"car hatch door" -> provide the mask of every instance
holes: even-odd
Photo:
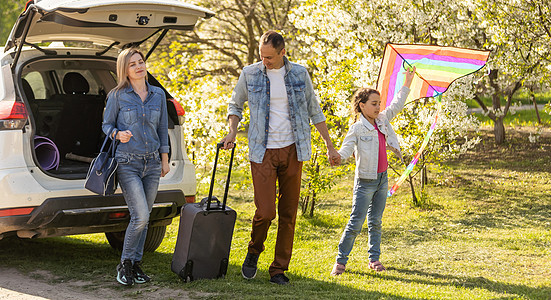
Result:
[[[118,45],[119,48],[145,40],[159,30],[166,29],[191,30],[199,18],[210,18],[215,14],[208,9],[174,0],[45,0],[39,1],[29,2],[26,10],[18,19],[9,37],[4,52],[27,43],[36,45],[40,43],[58,41],[83,41],[101,45]]]

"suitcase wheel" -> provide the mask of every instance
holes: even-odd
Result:
[[[193,281],[193,277],[192,273],[193,267],[193,261],[189,260],[186,263],[185,267],[180,271],[179,275],[181,279],[185,282],[189,282]]]

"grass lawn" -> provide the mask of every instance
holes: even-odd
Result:
[[[551,115],[543,111],[539,112],[541,123],[541,125],[538,121],[537,116],[534,110],[522,110],[515,112],[515,114],[508,113],[504,120],[504,125],[515,128],[516,127],[526,127],[528,128],[533,127],[532,133],[535,134],[537,127],[551,127]],[[493,121],[488,117],[480,113],[474,113],[474,116],[480,121],[481,125],[486,127],[488,126],[493,127],[494,125]]]
[[[144,254],[144,269],[154,277],[151,289],[180,289],[193,292],[192,296],[225,299],[471,299],[551,299],[551,130],[545,128],[538,143],[530,144],[526,133],[534,128],[508,128],[508,142],[500,147],[495,146],[488,130],[482,132],[483,141],[477,149],[456,160],[448,162],[445,167],[430,174],[431,183],[427,192],[431,209],[412,208],[408,186],[404,185],[388,200],[383,221],[382,261],[388,270],[380,274],[368,269],[366,229],[358,237],[345,273],[337,278],[329,275],[336,253],[336,249],[351,208],[352,174],[340,180],[330,193],[324,194],[313,218],[298,217],[293,256],[288,274],[292,284],[285,287],[270,285],[267,269],[272,259],[277,223],[273,224],[267,240],[265,253],[261,254],[257,278],[248,282],[241,278],[240,267],[245,255],[254,208],[250,189],[231,190],[229,205],[238,212],[227,278],[219,280],[205,280],[183,283],[169,270],[177,232],[178,218],[169,226],[167,236],[157,252]],[[48,270],[57,277],[51,284],[61,284],[65,281],[83,281],[82,287],[91,291],[101,286],[126,297],[140,298],[140,290],[115,285],[115,267],[121,254],[110,248],[103,234],[77,236],[30,240],[8,239],[0,240],[0,267],[13,267],[30,274],[34,269]]]
[[[533,105],[532,99],[529,93],[525,90],[521,90],[514,95],[512,102],[514,104],[520,103],[523,105]],[[535,93],[535,99],[537,104],[541,104],[543,105],[551,102],[551,91],[541,92]],[[476,101],[472,99],[467,99],[466,104],[471,108],[476,108],[480,107]],[[491,107],[492,105],[492,100],[488,97],[482,97],[482,100],[486,106]],[[506,101],[503,97],[501,100],[502,105],[505,105]]]

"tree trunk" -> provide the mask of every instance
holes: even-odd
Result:
[[[538,121],[538,124],[542,124],[542,123],[538,109],[537,104],[535,97],[535,93],[532,91],[530,91],[530,95],[533,103],[534,105],[535,110]]]
[[[425,187],[428,183],[428,173],[423,153],[422,153],[420,157],[421,163],[422,161],[421,176],[421,191],[424,191]]]
[[[315,191],[314,191],[312,196],[312,200],[310,204],[310,209],[309,216],[312,217],[313,217],[315,207],[316,195]]]
[[[418,206],[418,200],[415,193],[415,190],[412,176],[409,173],[409,178],[408,182],[410,183],[410,186],[412,194],[412,198],[414,206]]]
[[[312,197],[310,203],[310,209],[309,216],[312,217],[313,217],[315,207],[316,197],[316,191],[315,188],[312,192]],[[320,167],[318,163],[316,163],[316,175],[319,179],[320,173],[319,175],[320,169]]]
[[[494,131],[495,141],[497,145],[500,145],[504,143],[505,139],[505,129],[503,121],[503,117],[497,117],[495,121],[494,122]]]
[[[310,195],[307,195],[307,196],[301,199],[301,210],[303,216],[306,212],[309,200]]]

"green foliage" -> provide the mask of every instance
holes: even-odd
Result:
[[[3,47],[7,41],[7,39],[10,33],[12,28],[16,21],[18,16],[22,13],[25,6],[26,0],[8,0],[0,1],[0,17],[2,21],[0,28],[0,45]]]

